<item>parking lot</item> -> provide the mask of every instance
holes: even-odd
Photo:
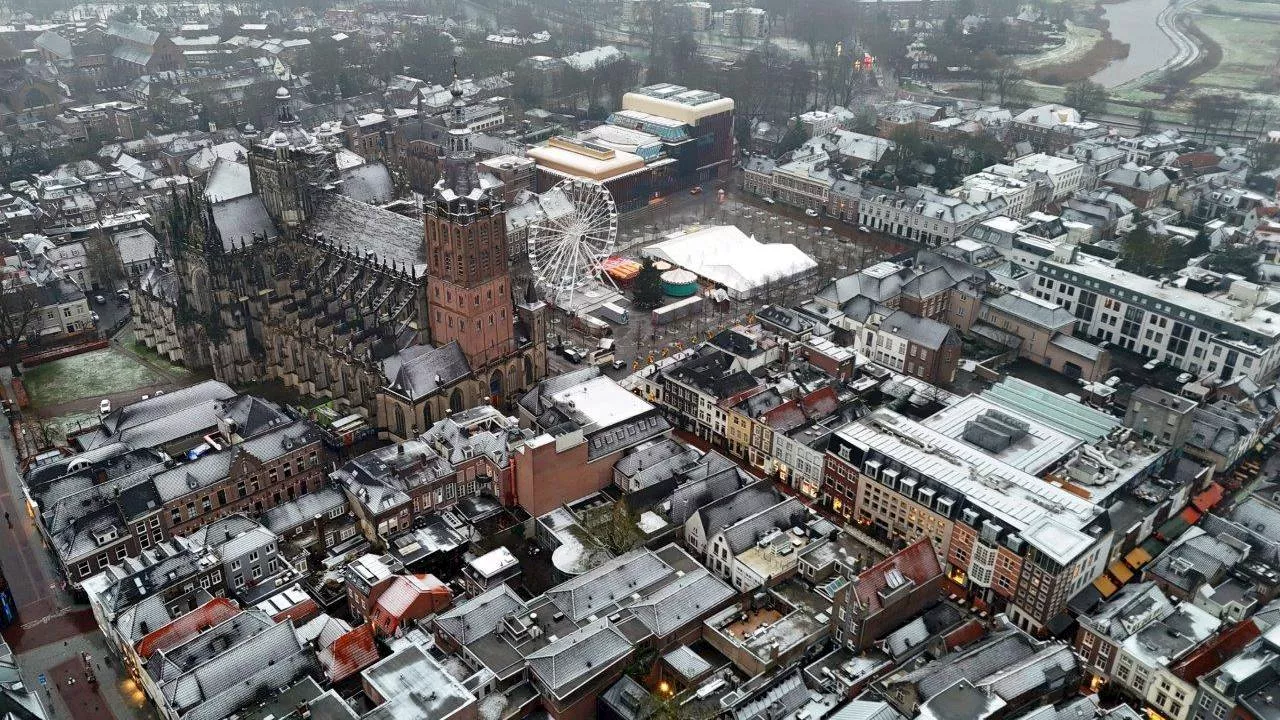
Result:
[[[627,326],[612,325],[615,355],[625,366],[618,369],[606,368],[606,372],[615,378],[629,374],[637,367],[706,339],[710,335],[743,320],[750,312],[766,304],[789,305],[803,302],[825,283],[906,250],[902,244],[879,235],[859,232],[856,228],[827,217],[809,217],[799,210],[768,204],[728,183],[722,199],[714,185],[695,195],[684,192],[620,218],[616,255],[639,258],[644,247],[661,239],[666,233],[690,225],[733,224],[762,243],[792,243],[818,263],[817,273],[801,284],[767,288],[756,298],[719,307],[704,301],[701,313],[663,326],[652,323],[650,313],[632,308]],[[553,350],[560,341],[588,351],[596,347],[598,340],[570,327],[568,318],[557,313],[552,320],[548,363],[553,375],[582,367],[588,362],[574,363]]]

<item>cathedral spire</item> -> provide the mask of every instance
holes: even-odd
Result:
[[[479,189],[479,181],[475,165],[475,156],[471,141],[471,131],[466,120],[465,113],[466,105],[463,99],[464,89],[457,68],[457,57],[453,61],[453,78],[450,88],[450,93],[453,97],[448,130],[448,143],[441,178],[436,187],[437,196],[448,190],[460,198],[469,197],[473,191]]]

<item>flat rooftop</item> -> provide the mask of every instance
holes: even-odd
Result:
[[[965,439],[966,427],[984,415],[991,417],[995,413],[1004,413],[1026,424],[1025,433],[999,452],[987,450],[990,454],[1009,466],[1033,475],[1038,475],[1060,461],[1081,444],[1080,440],[1049,425],[991,402],[981,396],[973,395],[942,409],[922,422],[923,425],[955,440],[973,445]]]
[[[882,409],[839,430],[838,435],[855,446],[876,451],[899,462],[925,477],[931,478],[955,491],[997,518],[1002,518],[1006,526],[1023,531],[1045,517],[1052,517],[1076,533],[1099,514],[1099,509],[1090,502],[1010,465],[982,450],[932,429],[888,409]]]
[[[570,415],[582,425],[585,433],[605,429],[653,410],[652,405],[638,396],[624,389],[609,377],[601,375],[553,394],[552,399],[559,407],[568,409]]]

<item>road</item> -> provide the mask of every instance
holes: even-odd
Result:
[[[52,710],[52,717],[79,720],[122,720],[155,717],[154,711],[144,703],[140,691],[114,667],[103,664],[108,651],[87,604],[77,603],[63,588],[60,574],[25,508],[13,439],[7,430],[0,430],[0,505],[11,523],[0,528],[0,564],[12,589],[19,613],[18,624],[5,630],[4,637],[14,651],[28,687],[42,687],[38,679],[42,674],[46,679],[44,703]],[[88,653],[96,660],[95,672],[100,681],[96,686],[84,681],[80,653]],[[8,382],[7,369],[3,370],[3,382]]]

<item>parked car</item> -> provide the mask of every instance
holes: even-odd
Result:
[[[622,360],[618,359],[614,359],[611,364],[612,368],[615,370],[623,370],[626,366],[626,362]]]
[[[130,300],[130,292],[123,290],[119,290],[121,291],[117,291],[116,295],[119,300],[127,302]]]
[[[695,186],[689,191],[691,195],[697,195],[702,194],[703,190],[701,186]]]
[[[807,217],[815,218],[819,216],[819,212],[811,208],[806,208],[804,212]]]
[[[859,232],[865,233],[869,233],[871,231],[864,225],[859,225],[857,228]]]
[[[99,410],[100,417],[104,417],[111,412],[111,403],[109,399],[104,398],[100,401]]]
[[[91,318],[93,322],[95,324],[99,323],[100,319],[99,314],[96,312],[91,312]]]
[[[99,294],[94,296],[94,300],[97,304],[102,305],[106,305],[106,299],[104,295]]]

